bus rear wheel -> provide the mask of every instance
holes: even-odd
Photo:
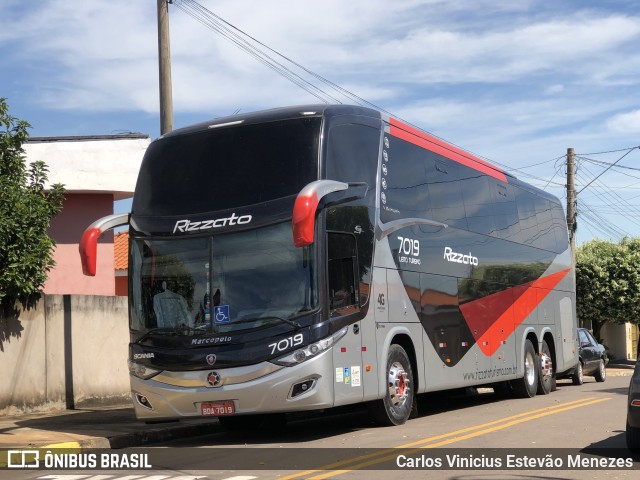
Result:
[[[539,360],[539,380],[537,389],[537,393],[545,395],[556,390],[556,378],[553,366],[553,360],[551,356],[551,352],[547,342],[543,339]]]
[[[413,374],[411,364],[408,356],[406,352],[400,345],[392,344],[389,350],[386,366],[386,384],[385,393],[383,399],[374,403],[372,412],[377,422],[382,425],[387,426],[395,426],[404,424],[409,418],[412,412],[414,400]]]
[[[513,390],[516,396],[524,398],[531,398],[536,395],[538,386],[538,374],[539,372],[538,357],[531,341],[527,339],[525,342],[523,351],[524,369],[524,375],[522,379],[516,380],[513,383]]]

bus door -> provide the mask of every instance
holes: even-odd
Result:
[[[353,234],[338,232],[328,232],[328,271],[329,307],[332,321],[346,324],[348,330],[346,335],[340,339],[333,349],[334,385],[334,406],[344,405],[363,401],[363,372],[361,320],[355,321],[360,310],[359,300],[360,296],[356,240]]]

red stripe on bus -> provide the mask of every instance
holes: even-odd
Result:
[[[505,290],[461,305],[460,309],[464,318],[472,332],[476,331],[476,342],[485,355],[490,356],[494,354],[500,346],[535,309],[567,274],[571,269],[568,269],[540,278],[532,282]]]
[[[507,182],[507,177],[501,170],[487,162],[467,152],[426,133],[409,126],[397,120],[390,118],[390,133],[391,135],[438,154],[504,182]]]

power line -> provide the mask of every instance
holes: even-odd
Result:
[[[179,9],[239,48],[258,61],[312,95],[324,103],[342,103],[336,96],[329,93],[304,76],[308,76],[359,105],[376,109],[402,121],[444,141],[441,137],[420,128],[410,122],[363,98],[305,67],[298,62],[272,48],[204,7],[194,0],[180,0],[173,3]],[[491,163],[498,166],[509,172],[516,172],[520,175],[545,183],[544,190],[551,184],[558,187],[564,187],[564,183],[552,182],[556,175],[550,179],[546,179],[527,173],[524,169],[560,160],[563,156],[519,168],[515,168],[487,158],[480,155],[473,154]],[[298,70],[304,74],[296,73],[292,67]],[[458,146],[451,142],[446,141],[452,145]]]
[[[615,165],[609,162],[600,161],[592,159],[582,156],[576,156],[577,159],[590,163],[597,165],[614,167],[617,169],[623,169],[627,170],[640,171],[640,168],[627,166],[623,165]],[[631,147],[632,150],[640,147]]]
[[[615,162],[602,171],[601,173],[592,180],[579,191],[575,194],[578,195],[592,183],[600,177],[605,173],[611,168],[617,164],[618,162],[624,158],[635,149],[639,147],[634,147],[630,149]]]
[[[615,210],[616,214],[623,216],[628,221],[640,227],[640,215],[637,209],[635,208],[625,199],[616,192],[609,190],[606,186],[602,185],[595,175],[588,170],[585,166],[581,166],[580,173],[584,172],[589,174],[590,183],[593,183],[593,187],[592,191],[595,197],[601,200],[605,206]]]
[[[276,71],[313,95],[310,89],[338,103],[343,103],[336,98],[294,72],[289,68],[278,62],[266,52],[271,52],[290,64],[353,101],[362,106],[367,106],[383,112],[388,115],[397,117],[383,108],[363,98],[305,67],[298,62],[270,47],[204,7],[193,0],[181,0],[175,5],[180,9],[238,46],[256,58],[264,60]],[[326,99],[313,94],[325,103],[329,103]]]
[[[566,154],[549,160],[548,160],[522,167],[519,167],[520,170],[526,169],[541,165],[552,162],[556,162],[561,159],[566,158]]]
[[[282,76],[286,78],[324,103],[330,103],[330,100],[340,103],[339,101],[275,60],[274,58],[258,49],[243,37],[233,32],[230,28],[226,26],[226,22],[219,17],[197,3],[190,0],[182,0],[174,5],[185,13],[223,37],[223,38],[232,43],[258,61]]]
[[[624,151],[626,151],[630,148],[632,149],[635,148],[640,148],[640,146],[635,146],[637,147],[630,147],[616,150],[605,151],[601,152],[586,153],[576,154],[577,155],[583,156],[590,155],[598,155],[603,154],[616,153]]]
[[[631,236],[628,232],[619,227],[606,219],[599,214],[593,211],[590,205],[584,202],[580,202],[578,212],[582,219],[586,221],[591,227],[612,237],[618,237]]]

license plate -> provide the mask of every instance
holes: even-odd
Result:
[[[233,415],[235,411],[234,401],[222,401],[220,402],[206,402],[201,404],[201,415],[206,416],[218,416]]]

